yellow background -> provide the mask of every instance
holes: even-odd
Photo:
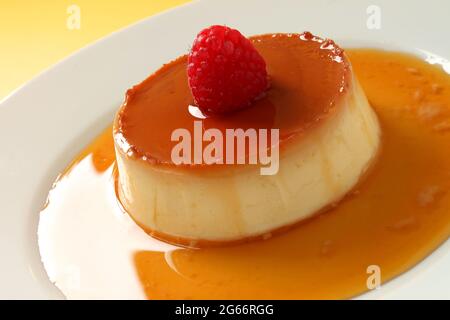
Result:
[[[52,65],[76,50],[116,30],[156,13],[187,2],[189,0],[74,0],[70,1],[62,0],[0,0],[0,100],[12,91],[44,69]],[[66,9],[73,4],[77,5],[81,11],[81,30],[68,30],[67,25],[68,14]]]

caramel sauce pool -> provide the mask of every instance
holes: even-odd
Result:
[[[375,265],[380,266],[382,283],[404,272],[422,260],[450,236],[450,114],[450,77],[438,67],[430,65],[417,58],[404,54],[362,49],[347,50],[348,56],[372,106],[378,115],[383,133],[383,146],[378,160],[370,174],[358,188],[336,207],[302,223],[286,232],[266,240],[228,247],[192,250],[180,248],[168,252],[154,251],[139,251],[134,253],[134,262],[140,283],[148,299],[307,299],[350,298],[367,290],[368,266]],[[115,163],[111,131],[109,127],[71,166],[64,175],[70,180],[72,170],[85,157],[90,156],[98,175]]]

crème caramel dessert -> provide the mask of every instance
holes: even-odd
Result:
[[[334,205],[355,187],[365,174],[376,156],[380,145],[380,129],[377,118],[356,78],[349,60],[343,50],[333,42],[308,33],[296,34],[270,34],[245,38],[230,28],[215,26],[198,36],[190,55],[183,56],[165,65],[141,83],[127,92],[126,99],[116,116],[113,130],[117,163],[117,189],[122,206],[140,226],[150,234],[170,242],[194,246],[204,244],[225,243],[267,236],[314,215]],[[261,174],[263,165],[246,163],[232,164],[225,161],[178,163],[173,158],[173,149],[177,142],[171,140],[172,132],[181,128],[195,137],[195,123],[201,125],[202,132],[212,128],[226,136],[227,129],[256,130],[278,130],[278,136],[265,145],[257,144],[256,152],[278,153],[277,170],[268,174]],[[245,155],[247,160],[252,152],[248,146]],[[197,87],[202,80],[207,82],[202,88]],[[193,114],[192,107],[200,112]]]

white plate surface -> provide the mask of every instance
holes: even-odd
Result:
[[[444,58],[450,58],[450,42],[448,41],[450,2],[445,0],[410,1],[370,0],[285,0],[229,0],[225,1],[207,0],[195,2],[145,20],[118,32],[76,53],[29,82],[0,103],[1,136],[0,167],[0,299],[34,299],[63,298],[47,279],[38,253],[36,232],[39,212],[54,179],[75,155],[113,119],[113,114],[123,98],[125,90],[143,79],[164,63],[186,52],[195,35],[201,28],[213,24],[225,24],[237,28],[247,35],[275,32],[300,32],[307,30],[322,36],[332,38],[344,46],[370,46],[394,48],[416,53],[434,63],[441,63],[450,74],[450,65]],[[447,241],[434,253],[413,269],[376,290],[362,296],[362,298],[450,298],[450,241]],[[368,8],[377,4],[381,14],[381,29],[367,29]]]

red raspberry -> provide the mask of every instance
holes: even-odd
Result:
[[[195,102],[202,111],[221,113],[236,110],[247,106],[263,94],[268,87],[268,80],[265,62],[249,40],[238,31],[224,26],[215,25],[202,30],[197,36],[189,54],[187,71],[189,83]]]

